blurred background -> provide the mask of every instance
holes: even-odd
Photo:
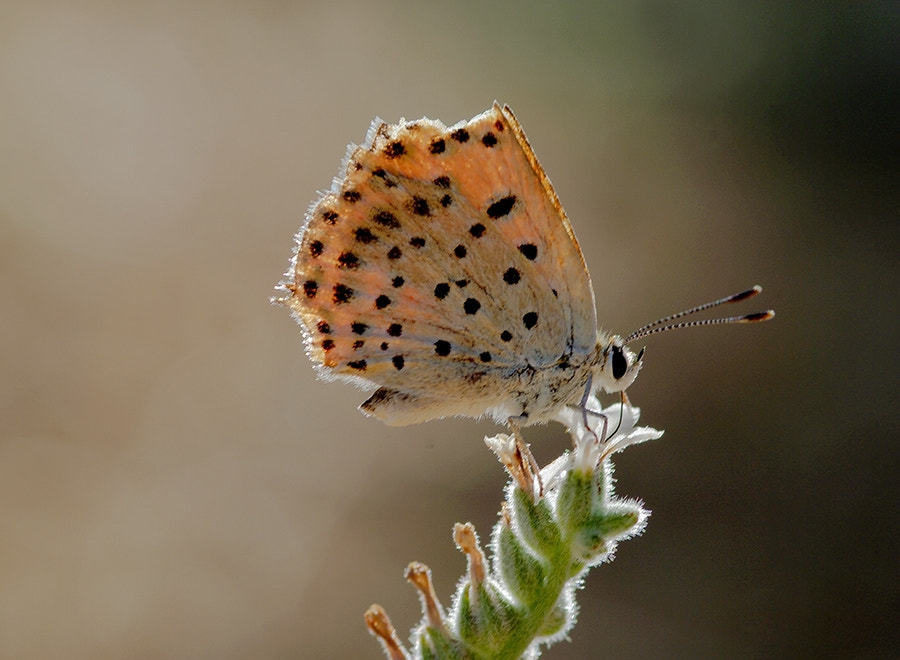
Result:
[[[572,220],[592,272],[601,324],[622,334],[662,315],[760,283],[766,292],[742,311],[774,307],[779,316],[767,325],[678,332],[649,339],[644,370],[630,392],[644,423],[667,431],[663,439],[628,450],[615,461],[619,495],[641,498],[653,512],[644,536],[621,544],[615,562],[592,571],[580,593],[580,625],[544,658],[895,657],[900,644],[898,387],[900,12],[896,3],[584,2],[2,2],[0,11],[0,658],[380,658],[361,616],[372,601],[385,605],[403,638],[419,616],[416,595],[401,575],[411,559],[430,564],[445,606],[465,563],[450,541],[453,522],[471,520],[485,539],[496,519],[505,474],[481,441],[499,427],[460,419],[392,429],[355,411],[365,394],[347,385],[317,382],[292,319],[267,301],[286,266],[305,208],[337,173],[348,142],[362,142],[370,120],[430,117],[452,124],[486,110],[495,98],[513,106]],[[539,460],[550,461],[569,444],[561,426],[527,430]]]

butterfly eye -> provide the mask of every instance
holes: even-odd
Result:
[[[611,357],[612,363],[612,371],[613,377],[617,380],[622,378],[626,373],[628,369],[628,362],[626,358],[622,347],[615,345],[612,348],[612,353]]]

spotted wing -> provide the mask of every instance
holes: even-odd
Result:
[[[297,239],[297,251],[285,285],[291,294],[285,299],[304,328],[308,353],[325,375],[359,379],[382,387],[367,411],[394,422],[415,421],[452,414],[477,415],[507,398],[519,387],[519,375],[528,367],[539,369],[588,354],[596,344],[596,320],[591,282],[576,238],[554,192],[509,107],[494,107],[468,122],[448,128],[440,122],[426,119],[390,125],[374,121],[364,145],[349,150],[342,178],[312,206]]]

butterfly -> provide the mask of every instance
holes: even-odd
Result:
[[[572,226],[511,108],[494,103],[492,108],[468,121],[451,126],[427,118],[390,125],[375,119],[362,146],[350,145],[339,179],[310,208],[296,239],[296,250],[275,302],[288,307],[302,329],[308,354],[322,378],[347,380],[374,391],[359,409],[392,425],[405,425],[448,416],[490,417],[517,427],[559,419],[562,411],[581,406],[597,391],[625,393],[642,366],[643,351],[633,352],[628,343],[662,330],[699,324],[753,322],[771,318],[772,312],[703,321],[668,323],[689,314],[757,294],[760,287],[659,320],[624,338],[598,329],[592,282]]]

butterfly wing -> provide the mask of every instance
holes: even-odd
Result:
[[[591,282],[576,238],[552,188],[511,111],[496,105],[469,122],[450,127],[428,119],[389,125],[375,120],[362,146],[349,149],[343,176],[312,206],[297,237],[297,250],[284,286],[290,293],[284,300],[303,327],[308,353],[323,375],[381,386],[363,409],[391,423],[409,423],[454,414],[477,416],[521,393],[523,371],[586,357],[596,345],[596,320]]]

